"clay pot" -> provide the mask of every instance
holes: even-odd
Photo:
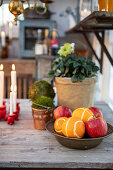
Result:
[[[58,105],[64,106],[68,106],[69,108],[73,110],[80,107],[90,107],[94,106],[94,98],[95,86],[97,81],[97,77],[89,78],[84,79],[82,82],[77,82],[73,83],[71,80],[71,78],[67,78],[57,77],[55,79],[55,84],[57,91],[58,101]]]
[[[79,53],[79,57],[84,56],[86,58],[88,58],[88,49],[82,48],[75,48],[75,51]]]
[[[35,129],[41,130],[45,130],[45,126],[47,122],[53,119],[53,109],[45,109],[41,110],[32,108],[32,112],[34,121],[34,125]]]

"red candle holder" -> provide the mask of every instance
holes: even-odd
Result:
[[[19,114],[20,112],[20,108],[19,104],[21,103],[17,102],[16,105],[16,109]],[[10,110],[10,105],[9,108]]]
[[[18,121],[18,117],[19,115],[18,111],[14,112],[13,113],[14,117],[15,115],[15,120]]]
[[[6,105],[6,101],[3,101],[3,105]]]
[[[16,121],[18,121],[18,115],[19,117],[18,111],[14,112],[13,113],[13,114],[15,118]],[[8,118],[10,115],[10,113],[8,113]]]
[[[6,115],[6,106],[4,104],[1,108],[0,106],[0,119],[5,119]]]
[[[10,113],[8,113],[7,123],[10,125],[13,125],[15,120],[15,115],[10,115]]]
[[[18,101],[17,103],[17,111],[19,115],[20,111],[20,105],[19,107],[20,103]]]

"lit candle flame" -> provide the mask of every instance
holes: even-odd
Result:
[[[11,91],[13,91],[13,86],[11,84]]]
[[[1,64],[0,67],[0,71],[3,71],[3,64]]]
[[[5,32],[3,30],[1,33],[1,37],[4,38],[5,38]]]
[[[17,88],[15,84],[14,88],[14,92],[16,92]]]
[[[87,12],[87,9],[85,7],[84,12]]]
[[[12,71],[15,71],[15,66],[16,65],[12,64]]]
[[[12,22],[9,22],[9,28],[12,28],[13,25]]]
[[[91,11],[89,11],[89,14],[91,14]]]

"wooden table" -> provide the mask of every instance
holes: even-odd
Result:
[[[50,134],[46,131],[39,131],[34,129],[33,124],[32,114],[30,105],[31,105],[30,101],[28,100],[20,100],[21,112],[20,116],[20,120],[15,122],[16,123],[12,126],[8,125],[5,121],[0,121],[0,168],[6,167],[13,168],[68,168],[96,168],[109,169],[107,168],[113,169],[113,135],[110,137],[106,139],[97,147],[93,149],[87,150],[77,150],[69,149],[65,147],[60,145],[56,140],[55,137]],[[97,108],[98,106],[102,110],[104,114],[104,118],[110,123],[113,124],[113,115],[111,110],[108,106],[108,105],[102,102],[100,102],[96,103]]]

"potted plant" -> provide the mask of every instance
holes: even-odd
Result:
[[[53,111],[54,107],[53,100],[55,94],[54,93],[53,87],[47,82],[42,80],[43,81],[37,81],[33,83],[29,90],[29,97],[32,101],[32,113],[34,121],[34,127],[37,129],[41,130],[45,129],[45,125],[47,121],[51,120],[53,117]]]
[[[58,52],[58,53],[60,56],[59,58],[55,59],[52,65],[52,69],[49,72],[49,78],[50,76],[51,80],[54,80],[56,88],[57,88],[58,102],[59,105],[65,105],[72,109],[73,110],[79,107],[89,107],[93,106],[94,102],[94,94],[95,86],[97,81],[97,77],[96,74],[99,69],[91,59],[92,58],[86,58],[82,56],[80,58],[78,52],[74,52],[74,44],[70,44],[68,43],[63,46],[62,46]]]
[[[26,8],[24,11],[24,18],[27,19],[33,19],[31,18],[40,19],[50,19],[50,18],[52,14],[48,8],[46,10],[45,8],[41,6],[37,6],[36,8],[32,7],[33,8]]]

